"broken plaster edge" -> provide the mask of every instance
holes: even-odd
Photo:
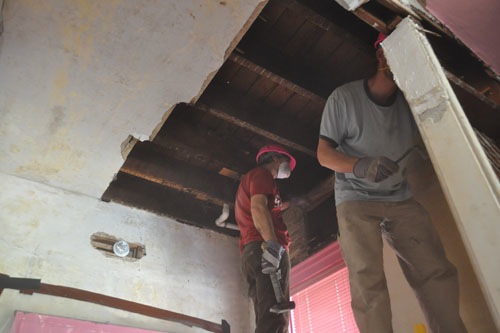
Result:
[[[399,24],[397,29],[386,38],[381,44],[387,59],[389,65],[394,72],[401,73],[394,78],[399,88],[403,91],[408,102],[420,120],[436,122],[441,119],[446,108],[445,105],[451,100],[445,88],[446,77],[434,64],[439,62],[433,51],[428,53],[426,49],[431,47],[424,34],[419,31],[419,27],[415,21],[408,17]],[[419,80],[420,75],[430,79],[424,83]],[[421,43],[408,43],[408,39],[417,40]]]

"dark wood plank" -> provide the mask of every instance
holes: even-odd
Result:
[[[228,59],[239,64],[244,67],[252,71],[258,75],[262,78],[266,78],[271,81],[278,84],[282,88],[289,90],[293,93],[299,94],[309,99],[315,100],[319,102],[324,102],[323,98],[306,89],[275,73],[249,60],[242,56],[236,54],[232,54]],[[276,89],[273,89],[270,94],[276,91]],[[240,90],[245,90],[243,89],[237,89]]]
[[[317,133],[303,133],[301,124],[293,121],[293,115],[288,114],[283,111],[278,110],[271,105],[265,104],[257,104],[247,100],[242,96],[227,89],[224,90],[224,99],[220,99],[217,87],[213,85],[209,93],[202,98],[203,103],[209,106],[250,124],[256,127],[262,128],[262,130],[292,142],[296,143],[304,141],[311,142],[308,137],[313,136],[317,139]],[[315,151],[317,147],[313,146],[305,146],[309,151]],[[318,117],[321,115],[315,115],[311,114],[310,117]],[[286,99],[282,102],[286,103]]]
[[[240,173],[245,172],[254,165],[253,158],[248,155],[245,151],[250,148],[240,143],[238,138],[242,133],[236,133],[238,126],[233,125],[231,130],[228,130],[229,125],[226,121],[225,126],[213,125],[214,130],[208,130],[216,121],[225,122],[208,113],[185,104],[179,104],[174,110],[156,136],[152,141],[162,147],[171,157],[188,160],[194,164],[217,172],[224,167]]]
[[[239,232],[231,229],[216,227],[215,222],[222,212],[222,206],[215,205],[204,200],[200,200],[188,193],[178,191],[174,189],[130,175],[120,172],[102,196],[102,200],[107,201],[111,201],[145,210],[159,215],[168,217],[183,223],[216,231],[225,234],[233,236],[237,236]],[[231,216],[230,223],[235,223]]]
[[[270,26],[273,26],[276,22],[283,14],[286,8],[286,4],[282,2],[276,1],[269,1],[262,11],[260,17],[261,17],[261,21],[265,23]]]
[[[279,136],[269,131],[262,129],[262,128],[241,120],[229,114],[213,108],[211,108],[205,105],[197,105],[197,109],[198,108],[202,109],[211,114],[233,124],[237,124],[239,127],[244,128],[255,133],[260,135],[268,139],[268,140],[276,142],[282,145],[291,149],[301,151],[307,154],[312,157],[315,157],[315,152],[311,150],[306,147]]]
[[[301,61],[302,57],[311,50],[312,47],[317,44],[318,41],[321,37],[326,31],[310,20],[306,20],[294,36],[294,38],[290,40],[282,52],[289,57],[294,57],[297,61]]]
[[[246,67],[240,65],[238,72],[230,79],[226,80],[227,85],[233,87],[233,88],[246,93],[254,83],[259,77],[259,74],[252,70]],[[227,59],[231,61],[231,56]]]
[[[259,78],[246,93],[247,97],[255,100],[260,103],[264,102],[265,98],[278,86],[278,83],[272,81],[265,77],[259,77]]]
[[[234,187],[235,181],[229,178],[214,172],[184,161],[173,158],[164,153],[156,145],[149,142],[138,142],[132,150],[120,170],[122,172],[183,192],[193,195],[201,199],[221,206],[225,203],[232,205],[234,198],[232,191]]]

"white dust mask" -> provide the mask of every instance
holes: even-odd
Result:
[[[288,162],[282,162],[279,166],[278,173],[276,178],[280,179],[284,179],[290,177],[291,172],[290,163]]]

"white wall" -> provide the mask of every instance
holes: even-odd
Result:
[[[236,238],[192,227],[143,211],[111,203],[106,203],[87,196],[68,192],[15,177],[0,174],[0,182],[5,190],[0,191],[0,219],[1,223],[0,242],[0,272],[15,277],[41,278],[43,283],[73,287],[149,305],[219,323],[225,318],[230,324],[233,332],[250,332],[250,304],[246,294],[246,283],[241,276],[239,266],[239,252]],[[10,290],[5,290],[0,297],[0,332],[7,332],[14,309],[116,324],[175,332],[206,332],[182,325],[153,319],[82,302],[41,295],[26,296]],[[92,247],[90,240],[91,235],[97,232],[103,232],[133,242],[145,244],[147,255],[139,260],[134,262],[108,257]]]

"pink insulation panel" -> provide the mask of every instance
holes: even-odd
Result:
[[[17,311],[14,320],[10,333],[91,333],[160,333],[157,331],[153,331],[114,325],[90,322],[86,321],[40,314],[28,313]]]

